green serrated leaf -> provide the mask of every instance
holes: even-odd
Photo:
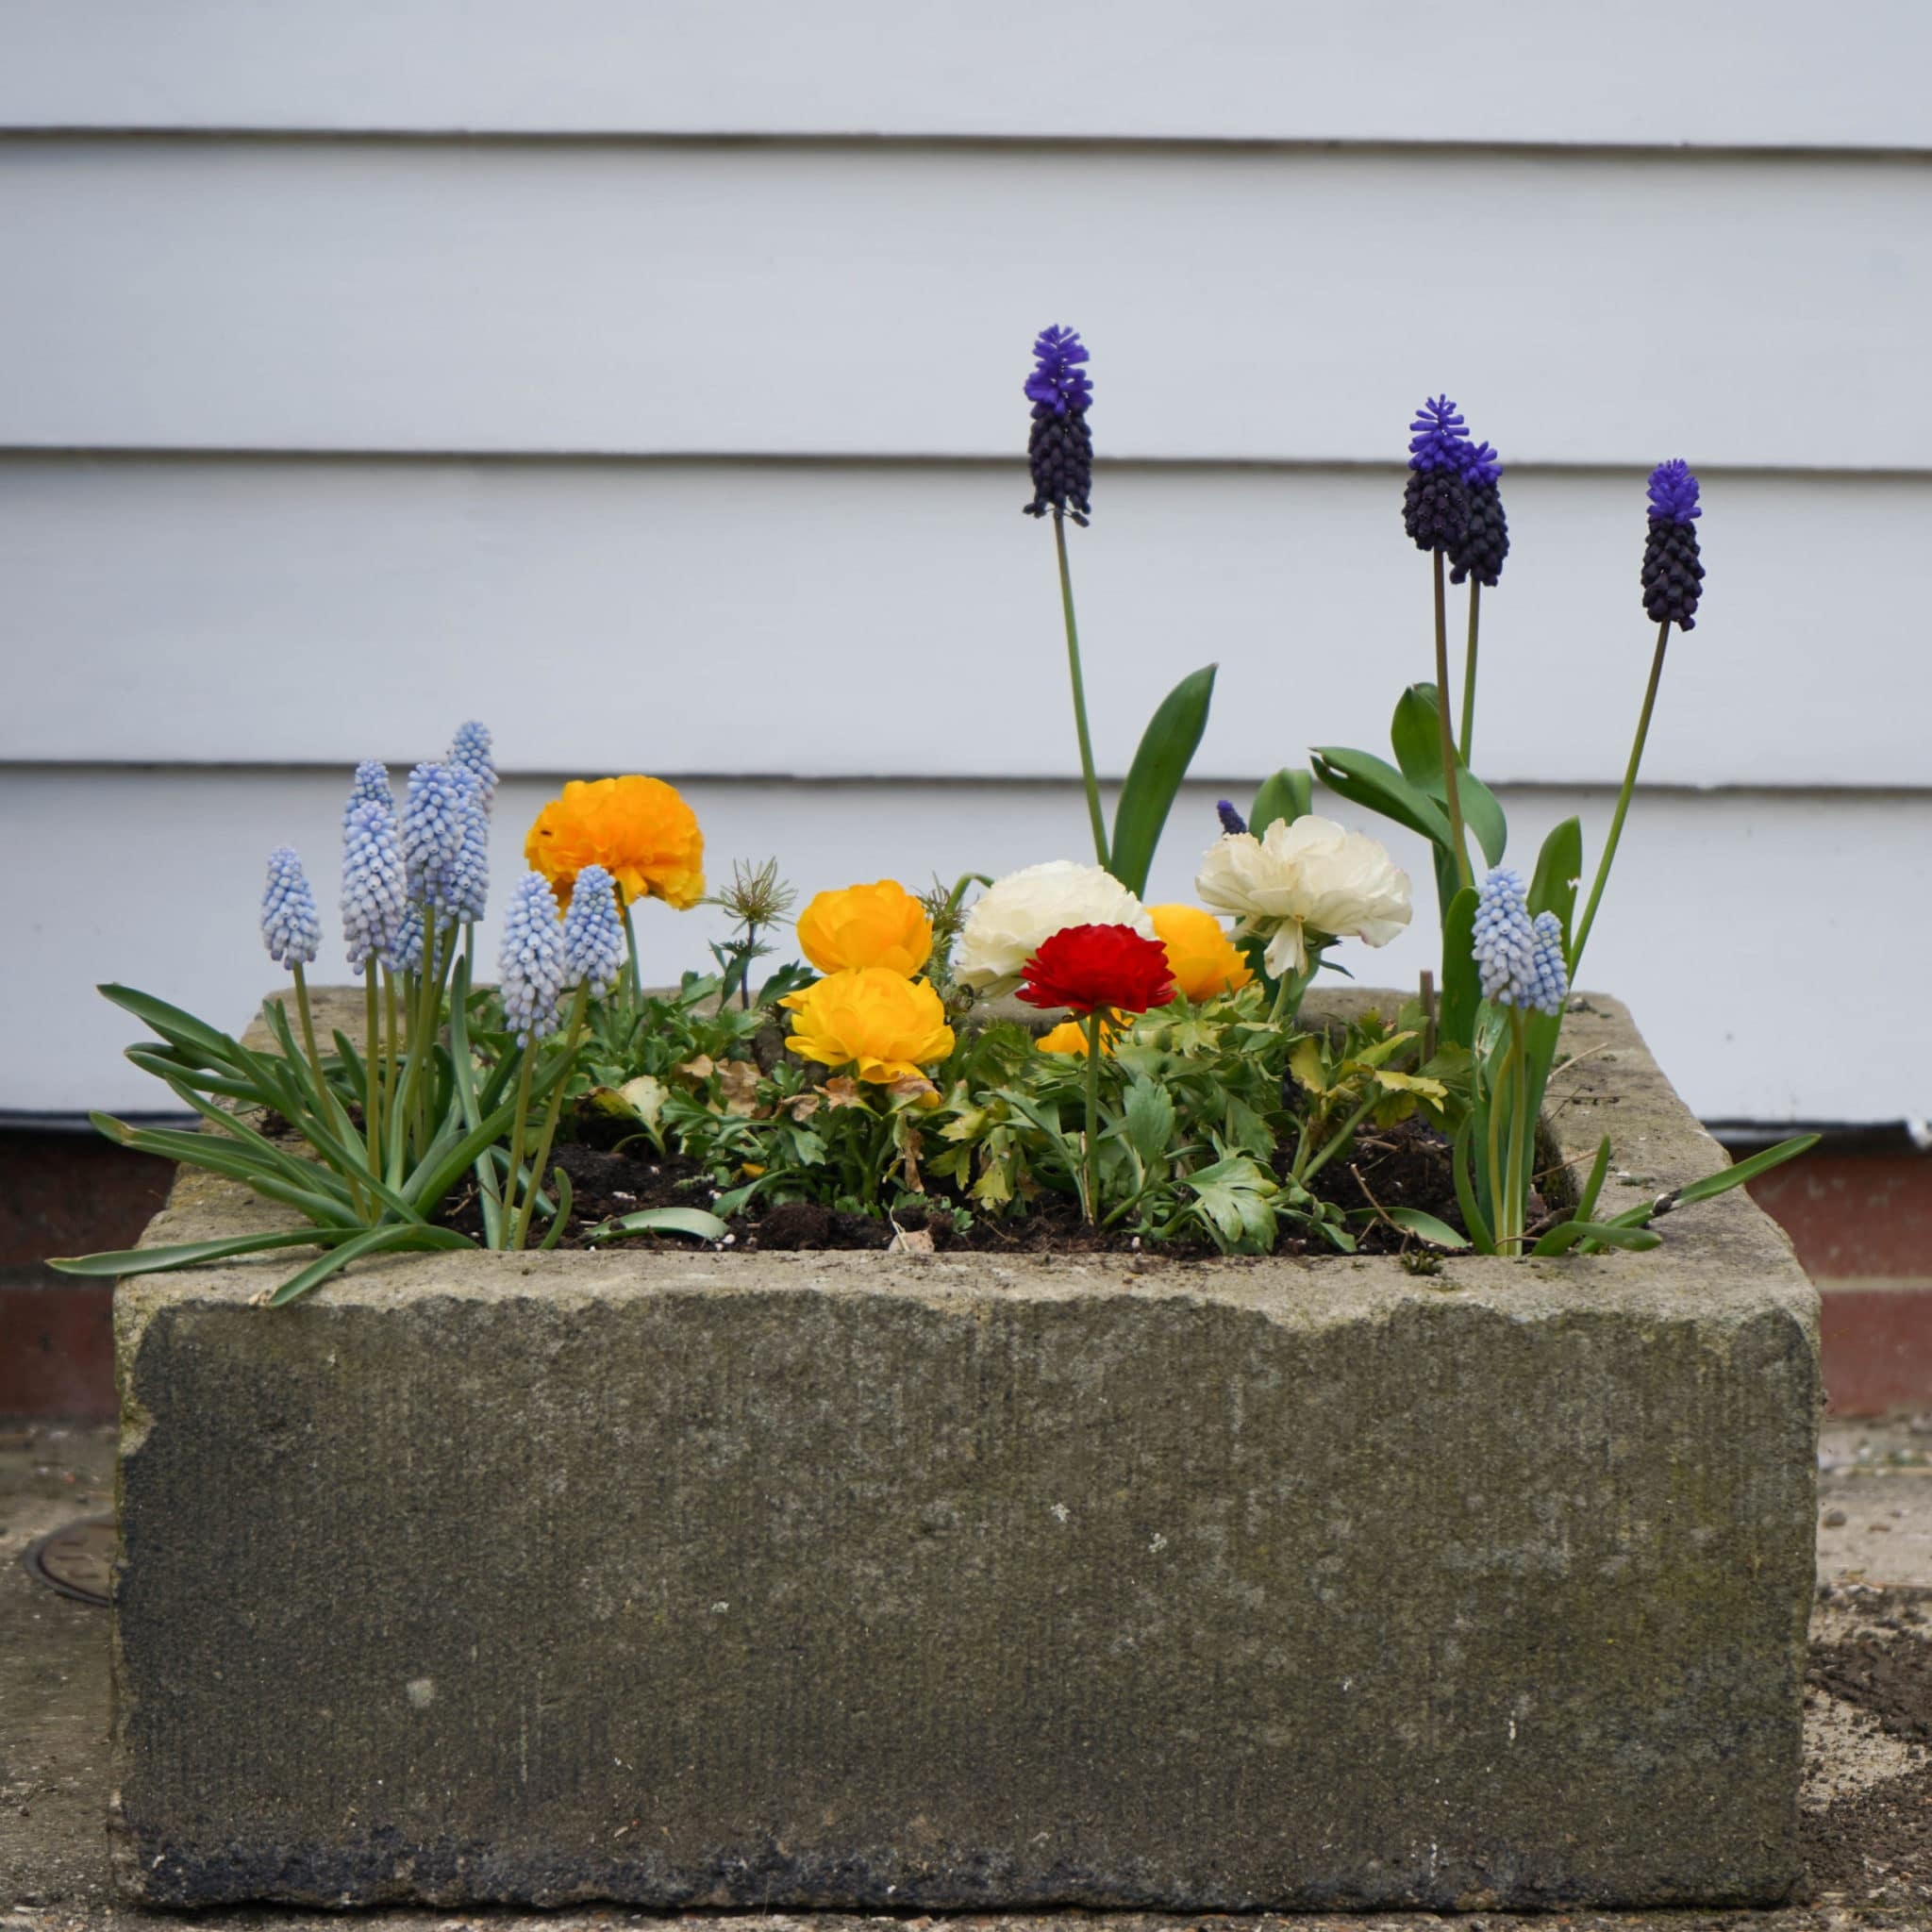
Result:
[[[1175,1118],[1174,1103],[1165,1087],[1145,1079],[1134,1079],[1128,1084],[1124,1100],[1123,1117],[1127,1141],[1145,1167],[1164,1174],[1168,1150],[1174,1131]]]

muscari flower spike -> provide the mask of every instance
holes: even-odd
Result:
[[[447,916],[453,910],[456,865],[463,848],[473,785],[468,774],[443,763],[427,762],[417,765],[409,775],[401,823],[401,841],[406,863],[408,898],[412,903]]]
[[[299,967],[312,963],[320,950],[321,927],[315,900],[297,855],[291,848],[278,847],[270,856],[260,919],[261,937],[272,959],[279,966]]]
[[[1507,525],[1499,489],[1502,467],[1495,451],[1486,442],[1463,445],[1461,474],[1467,500],[1467,517],[1462,538],[1446,547],[1451,565],[1450,581],[1458,585],[1471,575],[1484,587],[1494,588],[1509,548]]]
[[[1684,632],[1693,628],[1704,575],[1694,520],[1701,516],[1698,480],[1682,458],[1659,464],[1648,478],[1649,525],[1641,570],[1644,608],[1655,623],[1675,623]]]
[[[1420,550],[1453,549],[1464,541],[1469,514],[1468,491],[1463,473],[1469,447],[1465,421],[1447,395],[1428,399],[1411,425],[1409,474],[1404,498],[1404,528]]]
[[[425,929],[422,908],[408,904],[402,920],[380,953],[381,963],[392,973],[401,974],[416,973],[421,970],[425,944]]]
[[[1041,333],[1034,345],[1036,365],[1024,389],[1033,405],[1028,454],[1034,488],[1034,498],[1022,508],[1034,517],[1070,515],[1075,524],[1085,527],[1091,515],[1092,444],[1085,418],[1092,397],[1092,384],[1082,367],[1091,358],[1075,330],[1053,325]]]
[[[1217,801],[1216,811],[1224,834],[1238,836],[1244,834],[1248,829],[1247,823],[1230,801],[1224,799]]]
[[[1511,868],[1497,866],[1488,874],[1481,886],[1474,923],[1472,955],[1478,967],[1482,997],[1501,1006],[1528,1007],[1538,987],[1536,932],[1529,915],[1522,877]]]
[[[363,805],[378,805],[394,815],[394,801],[386,766],[379,760],[370,759],[358,764],[343,812],[343,824],[345,832],[354,814]]]
[[[1570,992],[1561,925],[1552,911],[1538,912],[1531,926],[1534,935],[1533,983],[1526,1005],[1546,1015],[1558,1015]]]
[[[489,812],[477,781],[468,774],[461,842],[448,874],[448,909],[457,921],[479,922],[485,915],[489,879]]]
[[[584,984],[592,997],[603,997],[617,982],[624,969],[626,948],[612,875],[601,865],[589,865],[576,875],[572,900],[563,920],[564,974],[567,985]]]
[[[399,932],[408,910],[402,853],[393,809],[385,802],[352,803],[345,824],[341,907],[345,948],[352,970],[363,971],[373,956],[384,954]]]
[[[487,726],[476,721],[469,721],[460,725],[454,738],[446,762],[469,774],[476,785],[483,812],[487,816],[491,809],[498,784],[498,774],[494,765],[492,737]]]
[[[556,1032],[558,1022],[558,1006],[565,979],[565,941],[555,897],[548,882],[538,873],[526,873],[516,884],[506,917],[499,963],[500,994],[507,1021],[521,1044],[526,1046]]]

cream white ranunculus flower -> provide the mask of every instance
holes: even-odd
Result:
[[[972,907],[951,960],[955,980],[989,996],[1008,991],[1019,982],[1023,967],[1047,938],[1067,927],[1084,924],[1125,924],[1147,940],[1156,937],[1152,919],[1136,896],[1100,866],[1056,860],[1031,866],[995,881]]]
[[[1379,841],[1318,816],[1308,814],[1291,823],[1276,819],[1259,840],[1251,833],[1224,835],[1205,855],[1196,881],[1197,895],[1209,907],[1241,915],[1241,934],[1270,936],[1264,962],[1274,977],[1307,972],[1310,947],[1335,937],[1354,936],[1375,947],[1386,945],[1410,923],[1410,881]]]

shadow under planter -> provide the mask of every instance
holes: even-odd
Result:
[[[128,1280],[116,1298],[122,1407],[113,1826],[122,1887],[153,1906],[620,1901],[656,1907],[1422,1907],[1776,1901],[1793,1882],[1819,1400],[1815,1296],[1774,1226],[1738,1191],[1665,1221],[1659,1251],[1538,1261],[1453,1258],[1431,1278],[1382,1258],[1196,1262],[840,1255],[436,1255],[358,1266],[286,1311],[248,1305],[289,1258]],[[1661,1190],[1722,1160],[1657,1072],[1623,1010],[1594,995],[1569,1019],[1548,1125],[1568,1156],[1612,1133],[1619,1164]],[[148,1239],[181,1241],[261,1224],[273,1211],[224,1184],[185,1176]]]

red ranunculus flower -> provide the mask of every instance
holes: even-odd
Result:
[[[1158,941],[1143,938],[1126,924],[1083,924],[1062,928],[1044,941],[1022,970],[1023,983],[1017,996],[1021,1001],[1041,1008],[1067,1008],[1082,1018],[1097,1010],[1139,1012],[1172,1002],[1176,993],[1165,948]]]

